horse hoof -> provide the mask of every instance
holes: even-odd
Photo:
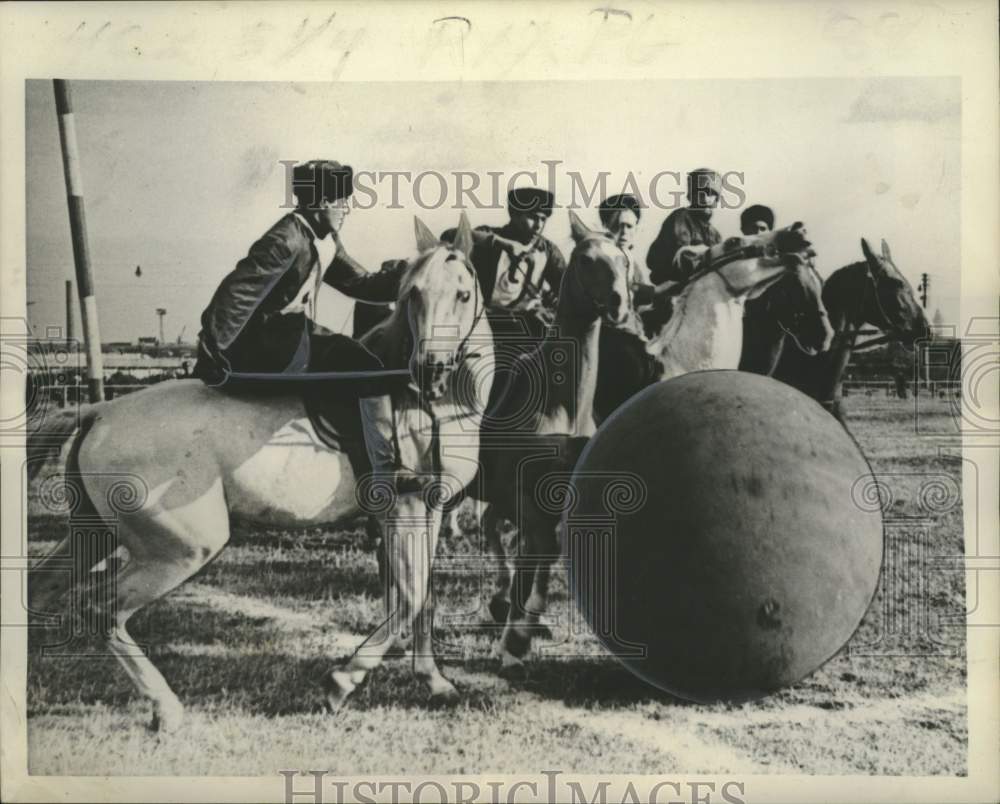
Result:
[[[499,677],[505,681],[518,683],[526,680],[527,672],[524,664],[518,660],[511,662],[502,664],[498,673]]]
[[[538,638],[551,641],[553,637],[552,631],[547,625],[541,624],[536,624],[531,629],[532,638]]]
[[[183,720],[184,712],[183,707],[179,702],[175,704],[159,705],[155,707],[153,716],[149,728],[152,733],[160,735],[170,734],[178,730]]]
[[[342,671],[332,671],[324,678],[323,685],[327,710],[332,714],[338,711],[344,704],[356,688],[350,677],[349,673]]]
[[[449,684],[448,687],[435,690],[430,696],[429,703],[432,708],[445,708],[453,706],[461,702],[462,696],[454,686]]]
[[[533,633],[532,629],[511,628],[507,628],[502,638],[502,652],[508,654],[513,658],[519,660],[526,656],[531,651],[531,644]]]
[[[503,597],[495,596],[490,600],[489,609],[491,615],[497,624],[505,624],[508,618],[510,609],[510,602]]]

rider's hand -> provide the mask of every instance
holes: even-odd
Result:
[[[653,303],[655,296],[656,287],[648,284],[640,284],[633,287],[633,304],[637,306],[642,306]]]
[[[513,260],[521,256],[529,251],[531,247],[529,244],[523,244],[514,240],[505,238],[498,235],[494,235],[496,245]]]

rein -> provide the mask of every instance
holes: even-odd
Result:
[[[780,316],[775,315],[774,319],[783,334],[798,342],[798,338],[785,325]],[[821,290],[824,283],[811,259],[805,263],[819,283]],[[797,328],[798,322],[808,314],[800,310],[796,310],[792,317],[792,326]]]
[[[865,267],[863,286],[857,308],[853,315],[848,320],[845,330],[836,334],[835,340],[850,340],[849,347],[852,351],[859,351],[883,345],[898,339],[895,329],[881,303],[878,292],[878,281],[871,273],[867,263],[856,263]],[[881,327],[886,334],[870,339],[860,344],[856,344],[855,340],[861,333],[860,327],[864,324],[865,305],[870,287],[874,294],[875,308],[881,321],[871,321],[873,326]]]

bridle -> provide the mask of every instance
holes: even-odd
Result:
[[[473,295],[474,313],[472,322],[467,332],[462,338],[454,352],[454,356],[447,367],[450,371],[454,371],[464,362],[482,357],[481,353],[469,351],[469,343],[486,313],[486,306],[482,302],[477,273],[463,253],[456,251],[460,256],[461,266],[471,275],[474,290]],[[408,333],[408,339],[412,342],[412,333]],[[421,397],[427,392],[420,388]],[[410,342],[410,351],[414,348]]]
[[[858,264],[864,265],[864,277],[863,286],[855,313],[848,319],[844,331],[837,334],[837,338],[848,342],[852,351],[858,351],[882,345],[901,338],[901,333],[898,327],[893,324],[882,304],[878,290],[878,279],[873,275],[870,264],[866,261]],[[881,328],[886,334],[875,337],[859,345],[855,345],[854,341],[860,334],[859,328],[863,325],[866,301],[868,297],[869,289],[872,291],[876,310],[881,321],[873,320],[872,325]]]
[[[790,326],[795,329],[800,329],[800,323],[809,313],[800,309],[797,309],[792,313]],[[779,327],[786,336],[790,337],[798,343],[798,338],[783,322],[781,316],[775,316],[774,320],[776,321]],[[823,280],[811,259],[804,262],[817,281],[822,290]],[[825,308],[821,314],[826,315]]]
[[[462,258],[462,265],[469,273],[473,281],[474,314],[472,323],[468,331],[459,344],[456,354],[454,369],[467,360],[480,358],[482,355],[476,352],[468,352],[468,345],[471,338],[476,331],[482,319],[486,313],[486,307],[481,298],[481,291],[478,279],[478,275],[467,257],[463,253]]]
[[[766,244],[756,243],[745,245],[733,250],[724,252],[713,258],[708,258],[709,251],[703,259],[698,269],[684,282],[685,287],[711,273],[718,273],[729,291],[735,295],[739,295],[740,291],[732,285],[725,275],[718,272],[723,268],[734,262],[748,259],[777,258],[781,253],[773,242]]]
[[[521,274],[525,285],[524,296],[530,296],[539,303],[539,307],[534,311],[545,327],[549,328],[555,325],[555,311],[544,305],[543,294],[530,282],[519,261],[516,268]],[[619,250],[625,259],[625,268],[626,272],[625,281],[627,297],[622,301],[627,304],[627,309],[632,310],[632,261],[624,250],[607,234],[595,231],[589,239],[601,239],[613,245]],[[607,304],[599,302],[587,291],[576,272],[567,270],[567,274],[571,275],[576,282],[576,286],[602,319],[607,321]]]

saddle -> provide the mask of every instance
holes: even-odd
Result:
[[[410,378],[377,376],[372,378],[326,379],[297,383],[309,419],[320,440],[329,448],[344,452],[348,457],[356,474],[360,476],[372,472],[366,448],[359,407],[359,399],[370,396],[394,395],[406,387]],[[313,344],[309,368],[309,372],[353,372],[376,371],[384,368],[381,360],[359,342],[343,335],[329,334],[316,339]]]

